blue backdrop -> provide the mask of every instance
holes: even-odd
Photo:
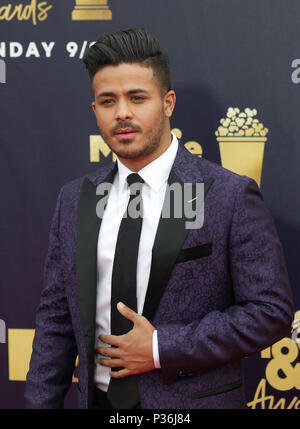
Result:
[[[170,54],[177,101],[171,127],[181,130],[183,142],[195,142],[188,146],[198,156],[202,149],[204,157],[221,164],[220,150],[215,133],[229,107],[257,109],[257,118],[269,129],[265,146],[260,186],[266,203],[274,218],[284,248],[289,275],[294,294],[296,310],[300,310],[299,276],[300,246],[300,200],[299,196],[300,130],[300,44],[300,4],[298,0],[254,0],[250,2],[238,0],[98,0],[98,10],[77,14],[81,1],[69,0],[2,0],[0,6],[0,89],[0,173],[1,195],[0,226],[1,230],[0,253],[1,280],[0,293],[0,349],[0,408],[23,408],[24,376],[30,352],[30,341],[42,285],[43,266],[47,248],[50,223],[59,189],[65,182],[97,168],[97,153],[100,163],[105,163],[112,155],[96,136],[100,134],[91,107],[92,95],[87,74],[81,59],[85,48],[103,33],[143,25],[158,38]],[[249,408],[300,408],[299,388],[300,372],[299,353],[296,359],[289,359],[294,348],[299,349],[296,330],[287,340],[280,356],[274,356],[271,349],[245,360],[247,401]],[[278,359],[278,371],[267,378],[265,371],[271,359]],[[66,400],[66,407],[76,407],[73,386]]]

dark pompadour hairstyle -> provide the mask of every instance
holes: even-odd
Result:
[[[135,28],[103,35],[95,44],[93,44],[87,51],[83,59],[89,74],[91,81],[97,71],[104,67],[109,65],[116,66],[122,63],[139,63],[144,66],[152,68],[155,77],[159,82],[163,91],[168,91],[172,88],[171,79],[170,63],[168,54],[161,46],[157,39],[156,39],[143,28]]]

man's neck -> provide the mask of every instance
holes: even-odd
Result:
[[[132,171],[137,172],[156,159],[164,153],[172,143],[172,136],[170,131],[169,134],[161,139],[161,142],[158,147],[155,151],[149,154],[135,158],[120,158],[119,156],[119,159],[126,167]]]

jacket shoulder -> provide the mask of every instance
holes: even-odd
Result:
[[[250,182],[257,183],[249,177],[244,175],[240,175],[232,171],[227,169],[216,163],[208,160],[204,158],[200,158],[200,167],[204,177],[212,177],[216,183],[226,183],[235,187],[240,185],[244,186]]]
[[[96,186],[101,180],[103,178],[109,173],[108,172],[112,170],[114,166],[114,163],[107,163],[100,167],[84,175],[71,180],[67,182],[63,185],[61,189],[61,193],[65,195],[74,195],[79,194],[82,186],[83,182],[87,179]]]
[[[211,178],[213,181],[209,194],[210,198],[216,199],[220,201],[228,207],[233,207],[240,195],[244,195],[246,193],[256,194],[261,199],[263,199],[261,192],[255,180],[247,176],[235,173],[215,163],[204,158],[199,159],[201,167],[200,167],[204,180]]]

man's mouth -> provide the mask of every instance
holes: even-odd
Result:
[[[137,130],[128,128],[124,129],[120,129],[115,132],[116,137],[121,140],[124,139],[129,139],[133,137],[137,132]]]

